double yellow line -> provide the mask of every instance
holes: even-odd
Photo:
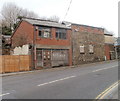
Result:
[[[111,89],[116,87],[120,82],[120,80],[118,81],[112,85],[100,94],[96,97],[94,101],[99,101],[105,97],[105,95],[107,95],[110,91]]]

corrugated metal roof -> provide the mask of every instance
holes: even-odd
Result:
[[[63,28],[67,29],[71,29],[71,27],[69,27],[63,24],[56,22],[44,20],[36,19],[23,18],[22,20],[26,21],[33,25],[39,25],[52,27]]]

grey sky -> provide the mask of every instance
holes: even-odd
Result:
[[[105,27],[107,30],[112,31],[116,34],[114,35],[117,36],[118,34],[118,1],[120,0],[73,0],[69,11],[67,16],[66,19],[63,19],[64,17],[69,4],[70,0],[0,0],[0,11],[4,3],[10,2],[14,2],[15,3],[20,7],[25,8],[29,10],[31,10],[38,14],[40,16],[44,16],[49,17],[54,15],[58,15],[56,16],[60,17],[60,20],[64,20],[76,23],[88,25],[100,27]]]

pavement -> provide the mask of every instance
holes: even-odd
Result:
[[[74,66],[78,68],[74,68],[65,67],[61,68],[57,68],[42,70],[38,70],[34,72],[30,73],[24,73],[20,75],[10,76],[4,76],[2,79],[2,94],[0,94],[0,98],[1,97],[4,99],[94,99],[99,95],[101,95],[101,97],[105,97],[109,93],[115,91],[116,91],[115,88],[116,86],[115,85],[118,80],[118,61],[108,61],[106,62],[102,62],[91,64],[86,64],[81,66]],[[114,99],[114,98],[117,99],[117,93],[111,94],[116,96],[111,97]],[[109,92],[111,86],[114,90],[110,91]],[[104,91],[104,95],[103,93]]]
[[[120,101],[120,99],[118,97],[118,92],[117,92],[110,98],[112,99],[116,99],[116,98]]]
[[[116,98],[120,101],[120,96],[119,98],[120,92],[120,81],[117,86],[112,90],[112,92],[111,96],[107,97],[110,99],[116,99]]]
[[[57,70],[71,68],[82,67],[94,65],[106,63],[117,61],[118,60],[109,60],[107,61],[97,62],[85,64],[77,65],[73,66],[69,66],[59,67],[46,69],[38,70],[27,71],[17,72],[8,73],[0,74],[0,77],[10,76],[14,75],[18,75],[22,74],[31,73],[37,72],[48,71]]]
[[[97,100],[95,101],[103,101],[103,99],[119,99],[120,100],[118,97],[118,94],[120,93],[118,93],[120,89],[118,89],[120,85],[120,80],[117,82],[116,82],[104,91],[96,97]]]

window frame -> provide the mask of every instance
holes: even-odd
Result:
[[[81,45],[80,44],[79,49],[80,54],[85,54],[85,45]],[[81,51],[82,50],[84,51]]]
[[[89,45],[89,52],[90,54],[94,54],[94,46],[93,45]],[[90,49],[90,48],[92,48],[92,53]]]
[[[65,40],[67,39],[67,29],[57,28],[56,27],[55,36],[56,39]]]
[[[40,26],[38,29],[38,36],[41,38],[52,38],[52,36],[51,27],[46,27]],[[41,36],[40,34],[41,31]],[[45,37],[45,35],[46,35],[46,36]]]

